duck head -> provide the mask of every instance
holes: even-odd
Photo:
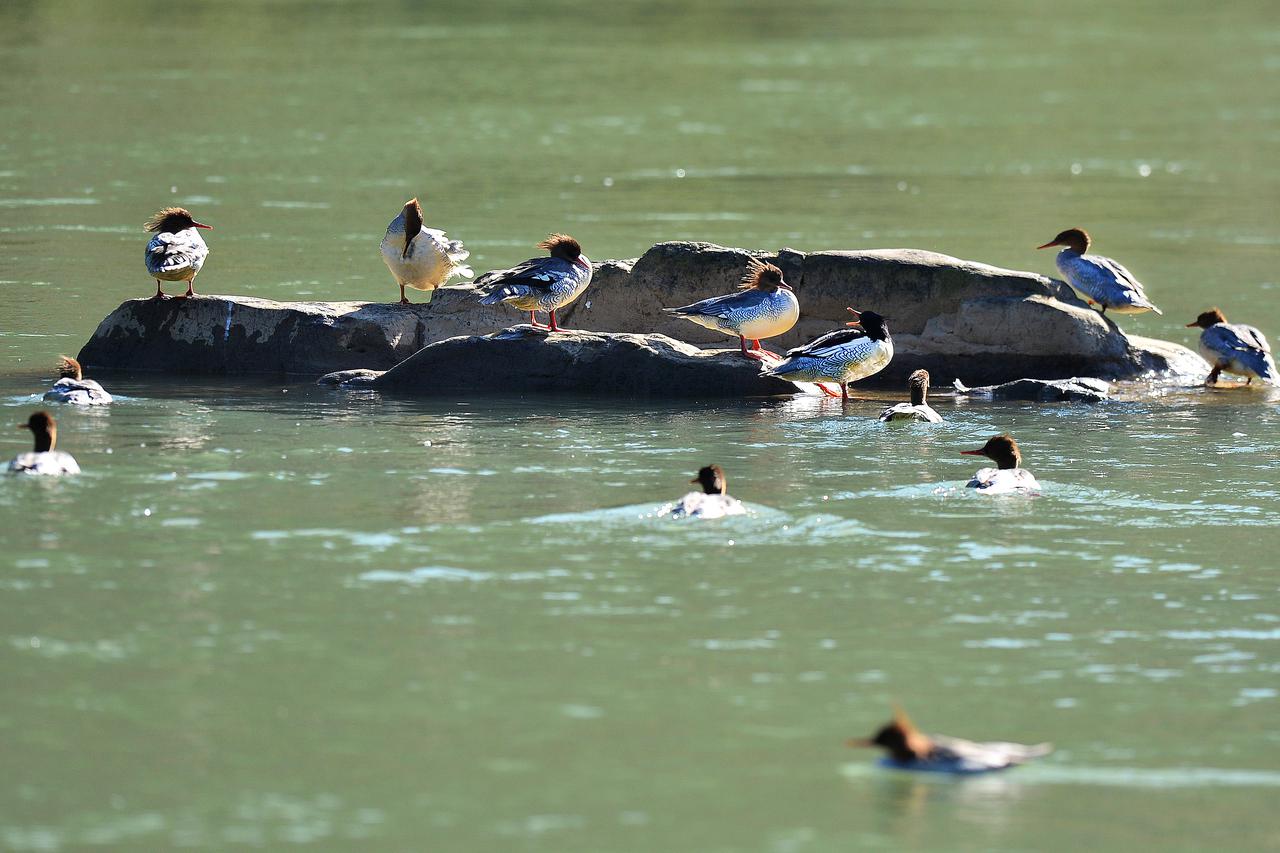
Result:
[[[82,380],[82,367],[76,359],[64,355],[60,355],[57,364],[57,373],[60,378],[70,378],[76,380]]]
[[[1019,447],[1013,438],[1007,434],[992,436],[980,449],[961,451],[961,455],[969,455],[984,456],[996,462],[999,469],[1014,469],[1020,467],[1022,459]]]
[[[758,289],[770,293],[776,292],[780,288],[792,291],[792,287],[784,281],[782,271],[774,265],[753,259],[749,263],[747,271],[742,280],[740,289]]]
[[[34,434],[34,452],[47,452],[53,450],[56,443],[57,428],[55,419],[46,411],[41,410],[30,415],[27,422],[18,424],[17,429],[28,429]]]
[[[724,495],[727,491],[727,483],[722,467],[714,464],[709,466],[705,466],[700,469],[696,477],[689,482],[700,484],[704,493]]]
[[[406,202],[402,210],[405,226],[405,240],[402,258],[407,258],[414,240],[420,233],[424,222],[423,215],[419,199],[415,197]]]
[[[582,252],[580,244],[574,237],[565,234],[553,233],[539,243],[538,247],[547,250],[551,256],[564,260],[590,271],[591,267],[590,261]]]
[[[895,761],[909,762],[926,758],[933,749],[933,743],[928,736],[919,731],[901,708],[895,704],[893,719],[870,738],[854,738],[846,741],[846,745],[852,747],[880,747],[886,749]]]
[[[924,404],[926,400],[930,381],[930,376],[927,370],[919,369],[910,374],[908,382],[911,404],[914,406],[919,406]]]
[[[1227,322],[1225,315],[1218,308],[1214,307],[1199,314],[1195,321],[1186,324],[1186,328],[1197,327],[1206,329],[1216,324]]]
[[[191,228],[206,229],[212,229],[212,226],[197,222],[185,208],[179,207],[167,207],[158,211],[143,225],[148,232],[163,233],[174,233]]]
[[[1085,230],[1080,228],[1072,228],[1061,232],[1050,242],[1037,247],[1038,250],[1055,246],[1064,246],[1082,254],[1086,252],[1091,244],[1091,238]]]
[[[872,340],[886,340],[889,336],[885,317],[873,311],[864,311],[860,312],[848,306],[846,310],[852,314],[855,319],[846,323],[847,326],[861,328]]]

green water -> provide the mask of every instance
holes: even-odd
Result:
[[[58,410],[62,442],[86,472],[65,482],[1,481],[0,844],[16,850],[289,847],[398,850],[1258,849],[1280,845],[1273,807],[1280,785],[1280,624],[1274,556],[1280,544],[1280,393],[1134,387],[1104,407],[937,401],[945,426],[886,429],[871,417],[888,398],[838,405],[812,399],[703,405],[532,398],[411,401],[321,390],[302,380],[196,381],[102,377],[122,399],[107,411]],[[15,423],[37,405],[55,355],[74,352],[121,299],[149,294],[140,224],[156,207],[179,202],[215,227],[198,290],[292,299],[396,299],[375,247],[406,197],[424,196],[428,222],[466,241],[478,271],[518,261],[551,229],[574,233],[592,258],[633,257],[663,238],[765,248],[917,247],[1049,273],[1053,258],[1031,248],[1077,224],[1134,271],[1166,314],[1122,318],[1127,330],[1191,344],[1185,323],[1210,304],[1279,335],[1280,22],[1271,3],[747,3],[651,4],[70,3],[11,1],[0,10],[0,417]],[[1056,742],[1052,757],[1004,776],[961,781],[894,774],[841,743],[881,724],[898,699],[925,729],[978,738]],[[976,464],[956,453],[1003,429],[1017,435],[1044,489],[1039,499],[985,500],[959,489]],[[654,515],[700,465],[715,460],[753,516],[680,525]],[[26,448],[15,430],[0,436],[5,455]]]

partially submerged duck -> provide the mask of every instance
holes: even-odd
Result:
[[[1269,384],[1280,384],[1280,377],[1266,337],[1256,327],[1240,324],[1229,324],[1219,308],[1211,308],[1198,316],[1187,328],[1199,327],[1203,330],[1200,335],[1198,348],[1201,355],[1211,366],[1211,371],[1206,380],[1206,386],[1215,384],[1220,374],[1224,372],[1247,377],[1247,385],[1256,377]]]
[[[894,421],[921,421],[940,424],[944,419],[926,402],[930,380],[928,370],[920,369],[913,372],[908,379],[910,402],[896,404],[883,410],[878,419],[885,422]]]
[[[556,317],[556,311],[574,301],[585,289],[591,281],[593,270],[590,260],[582,253],[580,243],[570,235],[552,234],[537,245],[549,252],[549,257],[530,259],[510,269],[487,272],[475,280],[476,288],[481,294],[480,304],[491,305],[504,302],[521,310],[530,311],[530,325],[560,332]],[[537,322],[536,315],[538,311],[549,313],[549,324],[545,327]]]
[[[895,707],[893,719],[870,738],[854,738],[845,742],[850,747],[881,747],[889,754],[880,761],[884,765],[904,770],[961,774],[971,774],[1003,770],[1051,753],[1053,748],[1051,743],[1028,745],[1006,742],[977,742],[941,735],[928,735],[920,732],[902,710]]]
[[[708,519],[747,513],[741,502],[727,494],[727,482],[722,467],[713,464],[700,469],[696,477],[689,482],[701,485],[702,492],[689,492],[675,505],[670,514],[674,518],[682,518],[691,517]]]
[[[784,281],[782,272],[777,266],[752,259],[738,292],[710,298],[679,308],[663,308],[664,312],[687,319],[708,329],[739,337],[741,352],[745,358],[761,360],[760,340],[784,334],[794,326],[799,316],[799,304],[791,286]],[[754,343],[750,351],[745,344],[749,338]]]
[[[161,281],[187,281],[186,298],[195,295],[193,288],[194,279],[201,269],[210,250],[196,229],[211,229],[211,226],[197,222],[184,207],[168,207],[157,211],[144,225],[147,231],[155,233],[146,247],[145,260],[146,269],[156,279],[157,291],[154,298],[159,299],[169,298],[162,290]]]
[[[81,365],[76,359],[66,356],[60,356],[57,367],[59,377],[50,390],[43,395],[43,400],[80,405],[99,405],[112,403],[113,399],[97,381],[84,379]]]
[[[1149,311],[1162,314],[1146,295],[1143,286],[1123,265],[1108,257],[1086,254],[1092,240],[1087,232],[1079,228],[1072,228],[1061,232],[1051,241],[1036,248],[1041,249],[1057,246],[1067,247],[1056,256],[1056,266],[1070,286],[1091,304],[1098,304],[1104,316],[1109,308],[1116,313],[1133,314]]]
[[[34,435],[34,451],[20,454],[10,461],[8,471],[13,473],[54,476],[80,473],[80,469],[76,461],[70,454],[55,449],[57,433],[56,420],[47,411],[37,411],[30,416],[26,422],[16,425],[20,429],[29,429]]]
[[[400,287],[400,305],[410,304],[404,289],[408,287],[427,292],[429,301],[435,289],[444,285],[454,275],[470,278],[474,275],[473,270],[462,262],[469,258],[469,253],[460,241],[447,239],[444,231],[425,227],[419,199],[415,197],[406,202],[401,211],[390,223],[380,246],[382,257]]]
[[[776,376],[787,381],[817,383],[823,391],[831,396],[836,396],[820,384],[824,382],[837,383],[840,387],[842,400],[848,401],[847,384],[880,372],[893,358],[893,344],[884,317],[872,311],[859,312],[852,308],[846,308],[856,319],[845,324],[852,328],[840,329],[823,335],[806,345],[788,351],[781,362],[764,371],[764,375]]]
[[[1021,467],[1022,457],[1018,445],[1009,434],[992,436],[980,449],[961,451],[961,455],[976,455],[988,457],[997,463],[997,468],[980,468],[966,486],[984,494],[1024,493],[1038,490],[1040,486],[1032,474]]]

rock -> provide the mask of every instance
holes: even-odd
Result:
[[[1000,400],[1022,400],[1046,402],[1100,402],[1108,399],[1111,392],[1110,384],[1100,379],[1083,377],[1073,377],[1068,379],[1048,380],[1025,378],[998,385],[972,388],[967,387],[958,379],[952,382],[957,394]]]
[[[759,364],[742,358],[735,349],[709,351],[657,334],[623,334],[578,331],[553,333],[524,324],[489,335],[456,337],[430,345],[372,381],[370,387],[383,391],[420,395],[472,393],[479,391],[512,393],[556,391],[605,395],[679,397],[733,397],[794,394],[797,388],[790,383],[761,375]]]
[[[369,387],[378,378],[383,375],[385,371],[366,369],[353,369],[328,373],[320,377],[317,381],[319,385],[349,388]]]

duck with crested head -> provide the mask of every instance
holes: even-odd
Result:
[[[974,488],[979,494],[993,494],[1029,493],[1037,491],[1040,487],[1038,482],[1030,472],[1021,468],[1022,456],[1016,441],[1008,434],[992,436],[980,449],[961,451],[961,455],[971,455],[984,456],[996,462],[998,467],[979,469],[967,484],[967,488]]]
[[[760,339],[778,336],[790,330],[799,318],[799,304],[791,286],[785,282],[782,271],[775,265],[752,259],[738,292],[709,298],[683,307],[662,309],[666,313],[684,318],[706,328],[739,338],[742,355],[749,359],[762,360]],[[753,348],[748,350],[746,343],[748,339],[753,341]],[[777,355],[764,350],[767,355]]]
[[[899,403],[884,409],[878,419],[884,422],[899,421],[919,421],[933,423],[941,423],[944,419],[926,402],[930,380],[930,376],[927,370],[919,369],[910,374],[908,381],[910,403]]]
[[[1198,344],[1199,353],[1211,365],[1211,371],[1206,380],[1206,385],[1215,385],[1221,372],[1248,377],[1246,383],[1250,385],[1255,377],[1268,384],[1280,384],[1280,377],[1267,339],[1257,328],[1242,324],[1229,324],[1221,310],[1215,307],[1201,313],[1187,328],[1198,327],[1202,329]]]
[[[158,284],[155,299],[170,299],[162,290],[162,281],[185,281],[188,285],[184,298],[194,296],[193,284],[207,257],[209,250],[197,229],[211,229],[211,226],[197,222],[184,207],[167,207],[156,212],[143,226],[154,235],[147,244],[145,256],[145,267]]]
[[[83,378],[83,371],[79,362],[75,359],[64,355],[59,357],[57,368],[59,377],[50,390],[43,395],[43,400],[80,405],[101,405],[113,403],[113,397],[104,390],[98,382]]]
[[[718,465],[703,466],[689,483],[701,485],[701,491],[688,493],[670,509],[669,514],[671,518],[697,518],[708,519],[745,514],[746,510],[741,502],[727,494],[727,481],[723,469]]]
[[[893,719],[870,738],[851,738],[845,744],[851,747],[881,747],[888,753],[880,762],[886,766],[905,770],[959,774],[983,773],[1007,769],[1051,753],[1053,748],[1051,743],[1029,745],[1007,742],[978,742],[941,735],[928,735],[918,730],[901,708],[895,705]]]
[[[849,328],[832,331],[803,346],[789,350],[780,362],[763,371],[763,375],[774,376],[788,381],[816,383],[826,395],[836,396],[820,383],[827,382],[839,384],[843,402],[849,401],[847,384],[875,374],[888,365],[893,356],[893,343],[884,317],[873,311],[857,311],[851,307],[846,309],[856,318],[846,324]]]
[[[1109,257],[1086,254],[1092,242],[1089,234],[1082,228],[1072,228],[1061,232],[1051,241],[1036,248],[1041,249],[1057,246],[1065,247],[1056,257],[1056,266],[1072,289],[1092,305],[1099,305],[1103,316],[1109,308],[1119,314],[1134,314],[1152,311],[1158,314],[1164,313],[1147,298],[1143,285],[1122,265]]]
[[[530,259],[510,269],[487,272],[475,280],[476,290],[481,294],[480,303],[486,305],[505,303],[530,313],[530,325],[554,332],[563,330],[557,325],[556,311],[577,299],[591,281],[593,270],[590,260],[582,252],[580,243],[573,237],[563,234],[551,234],[537,246],[548,251],[550,256]],[[536,315],[538,311],[549,313],[549,325],[543,326],[537,322]]]
[[[447,239],[444,231],[425,227],[420,200],[416,196],[404,204],[402,210],[390,223],[379,248],[384,261],[400,287],[400,305],[410,304],[405,292],[406,287],[427,291],[429,303],[436,288],[443,286],[454,275],[471,278],[474,274],[471,268],[463,263],[470,256],[461,241]]]
[[[32,414],[25,423],[18,424],[17,428],[30,430],[34,438],[34,451],[20,454],[10,461],[8,467],[8,472],[32,475],[55,476],[80,473],[80,469],[75,459],[68,453],[55,449],[57,434],[57,425],[55,419],[48,412],[41,410]]]

